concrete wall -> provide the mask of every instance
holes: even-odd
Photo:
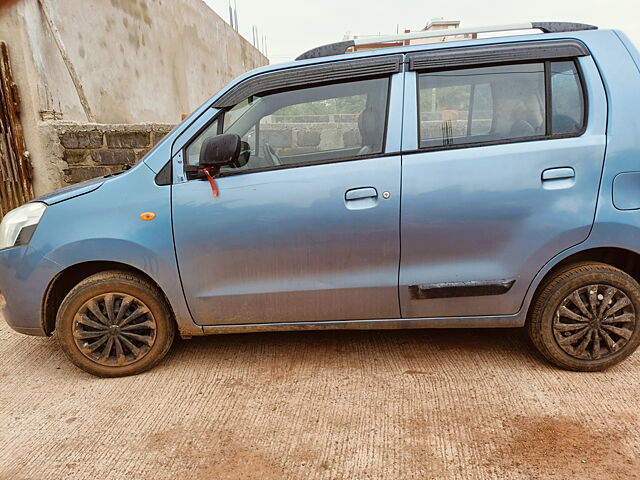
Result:
[[[267,143],[275,149],[278,155],[287,156],[335,149],[352,147],[361,145],[361,139],[356,115],[344,114],[338,115],[274,115],[270,117],[271,122],[262,122],[260,128],[260,149]]]
[[[93,178],[119,172],[126,166],[131,166],[137,162],[176,125],[154,124],[127,124],[121,125],[62,123],[64,122],[46,122],[42,128],[50,128],[51,150],[54,156],[62,159],[67,167],[63,169],[65,183],[72,184]]]
[[[112,124],[134,124],[150,122],[162,124],[176,124],[183,113],[189,113],[235,77],[249,70],[269,63],[264,56],[234,30],[201,0],[45,0],[52,21],[59,32],[68,60],[76,71],[94,119],[90,122],[38,0],[23,0],[19,4],[0,13],[0,39],[8,44],[15,77],[23,100],[21,119],[34,169],[34,185],[36,193],[40,194],[65,185],[69,176],[63,172],[71,167],[59,156],[56,128],[41,121],[55,121],[104,124],[107,131]]]
[[[46,0],[53,21],[57,27],[69,58],[78,73],[96,123],[178,122],[181,114],[190,112],[239,74],[268,63],[267,59],[254,48],[201,0]],[[40,78],[39,94],[42,107],[60,111],[65,121],[87,121],[74,87],[36,0],[25,0],[13,12],[22,19]]]

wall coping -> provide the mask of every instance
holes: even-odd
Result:
[[[73,132],[100,131],[127,132],[150,131],[165,131],[172,130],[179,122],[174,124],[166,123],[156,123],[150,122],[127,124],[113,124],[97,123],[75,122],[53,121],[43,121],[41,126],[54,128],[58,133]]]

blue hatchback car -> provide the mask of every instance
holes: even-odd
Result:
[[[184,338],[209,334],[306,329],[372,329],[527,326],[533,343],[543,356],[563,369],[599,371],[626,359],[640,344],[640,71],[640,55],[622,33],[574,23],[536,23],[472,31],[538,29],[543,33],[434,43],[344,53],[367,42],[363,39],[327,45],[311,50],[292,63],[266,67],[241,76],[198,109],[129,171],[66,188],[35,200],[5,215],[0,228],[0,283],[7,323],[18,332],[33,335],[56,335],[65,354],[79,367],[100,377],[136,374],[156,365],[168,351],[177,332]],[[432,31],[410,35],[427,39]]]

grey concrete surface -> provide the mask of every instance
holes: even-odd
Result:
[[[640,477],[640,353],[607,372],[591,374],[564,372],[545,363],[534,353],[522,330],[442,330],[362,332],[309,332],[233,335],[178,341],[161,366],[141,376],[119,379],[97,379],[76,369],[64,358],[55,340],[18,335],[0,321],[0,479],[237,479],[631,479]]]

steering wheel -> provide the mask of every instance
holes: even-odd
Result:
[[[265,143],[264,148],[265,155],[271,163],[275,166],[280,166],[282,165],[281,161],[279,157],[270,145],[271,144]]]

